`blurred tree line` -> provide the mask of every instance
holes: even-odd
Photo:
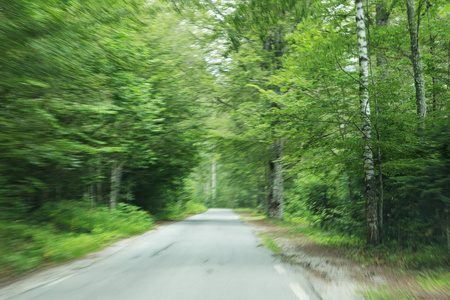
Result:
[[[376,245],[380,243],[416,247],[420,245],[436,245],[450,248],[450,202],[449,143],[450,139],[448,115],[450,90],[450,5],[445,1],[394,1],[388,0],[366,1],[293,1],[287,0],[183,1],[185,5],[196,5],[208,11],[211,37],[220,44],[215,65],[216,79],[215,99],[216,117],[209,119],[212,148],[219,166],[217,178],[219,201],[231,206],[257,206],[271,216],[290,219],[307,217],[314,225],[339,231]],[[212,161],[197,172],[208,181]],[[282,189],[275,190],[277,178],[283,180]],[[203,197],[207,199],[211,189],[203,186]]]
[[[121,201],[133,203],[155,214],[167,214],[180,193],[183,178],[198,161],[196,142],[200,135],[201,84],[208,80],[203,61],[195,55],[198,50],[186,46],[193,40],[190,31],[174,14],[168,14],[163,5],[151,5],[146,1],[104,0],[100,1],[26,0],[11,1],[1,0],[0,8],[0,204],[3,218],[22,218],[49,202],[84,199],[94,205],[109,205],[112,209]]]
[[[119,201],[133,203],[155,214],[167,215],[182,202],[192,198],[210,206],[233,207],[258,207],[274,218],[307,218],[317,226],[338,230],[362,239],[366,236],[368,244],[435,245],[450,247],[449,159],[450,7],[444,0],[309,1],[273,0],[140,1],[110,0],[65,1],[61,0],[4,1],[0,2],[0,203],[3,215],[12,218],[23,217],[47,203],[71,199],[114,208]]]

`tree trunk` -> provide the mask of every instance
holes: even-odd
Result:
[[[114,161],[111,167],[111,182],[110,201],[109,206],[111,210],[115,209],[117,205],[117,201],[119,196],[121,183],[122,172],[123,166],[123,162],[120,162]]]
[[[379,230],[382,234],[383,226],[383,221],[384,199],[384,185],[383,181],[381,151],[380,146],[377,146],[377,159],[379,175],[379,187],[378,210],[378,218]],[[387,26],[390,13],[387,9],[386,1],[378,1],[376,4],[376,25],[378,29],[382,28]],[[384,54],[385,53],[377,54],[377,67],[382,70],[382,78],[385,79],[387,78],[386,70],[384,68],[386,61]],[[378,100],[377,98],[376,109],[376,115],[378,120],[379,109],[378,104]],[[380,134],[378,129],[376,126],[377,138],[379,143],[381,139]]]
[[[367,243],[374,245],[379,244],[379,231],[377,213],[378,215],[377,206],[376,182],[372,149],[372,130],[370,118],[370,108],[368,86],[368,77],[369,71],[367,49],[367,42],[365,28],[365,21],[363,4],[362,0],[355,0],[356,19],[357,31],[359,49],[360,87],[360,100],[362,124],[362,133],[364,142],[363,151],[363,163],[365,182],[366,213],[367,231]]]
[[[379,188],[380,186],[379,193],[378,210],[378,218],[379,230],[383,235],[383,226],[384,218],[383,220],[384,200],[384,185],[383,181],[382,168],[381,151],[379,147],[377,147],[377,154],[379,173]]]
[[[449,215],[449,211],[448,209],[444,210],[447,212],[446,217],[447,215],[446,220],[446,231],[447,243],[447,247],[449,251],[450,249],[450,224],[449,219],[450,219]]]
[[[103,171],[101,166],[103,165],[102,157],[100,156],[99,156],[96,162],[95,167],[95,198],[97,203],[99,204],[103,204],[105,200],[104,201],[103,175]]]
[[[215,159],[213,159],[211,170],[211,190],[212,204],[214,207],[216,200],[216,194],[217,176],[217,167]]]
[[[95,207],[96,206],[95,191],[95,187],[93,183],[89,184],[87,193],[91,204],[91,207]]]
[[[431,67],[432,77],[432,105],[433,111],[435,111],[439,110],[438,100],[437,93],[437,79],[435,75],[436,75],[436,65],[435,44],[435,37],[433,33],[430,33],[430,53],[432,57],[432,63]],[[431,22],[430,9],[432,5],[431,6],[430,0],[427,0],[427,12],[428,20],[429,24]]]
[[[259,178],[258,185],[257,206],[260,213],[265,213],[267,210],[267,196],[266,192],[267,180],[267,172],[265,171],[265,175],[261,175]],[[267,168],[264,166],[262,167],[266,170]]]
[[[409,30],[410,34],[411,52],[410,58],[413,66],[414,77],[414,81],[416,93],[415,95],[416,99],[417,115],[422,118],[425,118],[426,114],[425,89],[425,84],[423,72],[422,61],[419,46],[419,24],[416,20],[415,5],[414,0],[406,0],[407,14]]]
[[[207,206],[211,206],[210,199],[210,184],[209,179],[204,185],[203,189],[205,197],[205,203]]]
[[[387,6],[385,1],[377,1],[376,6],[376,25],[378,29],[387,26],[390,14],[387,9]],[[386,63],[386,59],[384,54],[382,51],[378,51],[376,58],[377,60],[377,66],[380,67],[385,65]]]
[[[284,149],[284,141],[280,138],[275,138],[277,139],[271,143],[271,158],[269,162],[269,188],[267,208],[269,217],[272,217],[278,219],[283,219],[284,211],[283,203],[284,199],[284,182],[283,165],[281,161]],[[264,50],[270,53],[273,53],[272,61],[271,65],[274,71],[282,69],[282,64],[281,59],[284,54],[284,45],[282,27],[274,28],[273,37],[266,38],[264,45]],[[274,102],[269,105],[273,108],[280,109],[279,105]],[[275,86],[271,87],[271,89],[278,93],[280,93],[279,87]],[[274,122],[272,125],[274,137],[276,135],[276,131],[274,128],[278,122]]]
[[[103,203],[103,186],[102,182],[98,181],[97,180],[96,187],[96,199],[97,203]],[[97,170],[101,172],[99,169]],[[99,180],[101,179],[96,179]]]
[[[284,209],[283,205],[284,191],[284,181],[283,166],[281,160],[283,153],[284,144],[282,139],[277,139],[272,145],[272,156],[270,161],[269,176],[269,184],[268,207],[268,216],[279,219],[283,219]]]

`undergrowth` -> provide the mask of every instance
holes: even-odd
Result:
[[[183,213],[185,215],[197,214],[202,213],[207,211],[208,209],[203,203],[199,203],[192,200],[187,202],[186,202],[184,206]]]
[[[415,247],[405,247],[393,242],[388,242],[376,247],[369,247],[361,237],[356,234],[346,234],[331,228],[323,228],[309,224],[307,218],[298,217],[292,218],[288,217],[282,221],[266,217],[253,209],[240,209],[234,211],[241,214],[241,219],[246,220],[267,219],[267,222],[277,225],[279,229],[270,234],[259,234],[264,246],[277,253],[281,253],[282,249],[274,242],[277,237],[282,237],[294,239],[300,236],[307,237],[316,244],[341,249],[348,258],[359,261],[363,268],[373,265],[381,265],[393,270],[407,273],[410,280],[406,286],[393,286],[389,285],[373,287],[363,291],[366,299],[376,300],[405,299],[445,299],[450,293],[450,277],[449,266],[450,255],[447,249],[431,245],[415,245]]]
[[[448,250],[440,246],[430,245],[416,245],[413,247],[404,247],[393,241],[375,247],[367,246],[366,241],[356,234],[348,234],[332,228],[323,228],[308,224],[307,218],[298,217],[292,218],[288,216],[284,221],[268,218],[269,222],[285,228],[284,234],[291,238],[301,235],[310,239],[317,244],[345,250],[347,257],[358,261],[364,265],[386,265],[405,268],[420,270],[424,269],[428,270],[443,267],[448,267],[450,264],[450,255]],[[244,220],[258,220],[266,218],[263,214],[259,213],[254,209],[240,209],[235,212],[245,214],[241,218]]]
[[[258,236],[261,240],[262,241],[262,245],[264,246],[275,253],[280,253],[282,252],[282,248],[278,246],[274,240],[268,235],[263,233],[259,233]]]
[[[152,228],[153,220],[147,213],[134,206],[126,204],[119,204],[116,210],[111,211],[103,207],[96,207],[92,208],[86,205],[74,202],[61,202],[57,203],[49,203],[30,215],[28,220],[0,220],[0,276],[17,276],[46,264],[65,261],[75,258],[81,257],[90,252],[98,250],[107,245],[123,238],[142,233]]]
[[[434,270],[422,271],[417,272],[415,278],[413,277],[408,285],[385,285],[374,288],[373,287],[363,292],[365,294],[365,298],[369,300],[411,299],[448,299],[448,295],[450,295],[450,275],[448,271],[444,269],[438,269]]]

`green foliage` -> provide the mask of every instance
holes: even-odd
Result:
[[[420,299],[425,297],[430,299],[435,298],[437,299],[446,296],[450,290],[450,274],[444,270],[437,270],[418,273],[415,279],[411,279],[409,286],[404,286],[402,285],[395,287],[382,286],[375,289],[371,288],[364,292],[366,299],[382,300],[385,299]]]
[[[377,289],[372,289],[368,290],[365,294],[366,299],[371,300],[385,300],[396,299],[413,300],[415,299],[412,294],[408,291],[393,291],[395,292],[390,291],[387,287],[381,287]]]
[[[241,216],[240,219],[244,221],[251,221],[262,220],[267,219],[267,216],[264,214],[257,211],[256,209],[252,208],[236,208],[238,209],[233,209],[233,211],[239,214],[246,214],[245,216]]]
[[[196,214],[205,212],[209,209],[202,203],[199,203],[192,200],[186,203],[183,212],[185,214]]]
[[[0,205],[5,217],[15,220],[24,218],[28,213],[64,199],[87,199],[104,205],[111,193],[111,172],[119,163],[123,165],[122,180],[118,201],[132,202],[155,214],[178,202],[179,192],[182,188],[182,180],[197,163],[197,142],[200,136],[198,113],[201,107],[198,103],[203,91],[192,88],[210,79],[204,69],[204,61],[196,55],[194,50],[186,51],[192,38],[189,27],[181,25],[179,18],[172,13],[157,13],[165,8],[158,3],[149,4],[143,0],[79,1],[34,1],[21,0],[0,5],[0,46],[2,56],[0,60],[0,180],[1,184]],[[72,215],[78,213],[60,208],[73,224],[61,217],[55,222],[62,228],[72,227],[81,232],[93,231],[90,219],[73,220]],[[180,51],[166,51],[168,43]],[[180,23],[174,32],[174,23]]]
[[[205,207],[256,207],[261,211],[267,210],[270,180],[271,143],[281,139],[285,146],[283,157],[286,219],[313,225],[298,229],[324,243],[337,245],[359,245],[366,233],[360,111],[359,107],[358,54],[352,3],[343,1],[321,3],[283,0],[206,2],[188,1],[176,5],[177,15],[165,2],[138,0],[35,0],[17,0],[0,3],[0,196],[1,217],[14,225],[20,240],[36,240],[59,231],[62,249],[65,240],[78,239],[82,245],[97,234],[101,242],[127,227],[129,235],[140,231],[145,213],[121,203],[132,203],[159,218],[178,218],[187,212],[203,211]],[[387,26],[378,26],[376,6],[369,2],[366,9],[371,71],[369,90],[372,111],[373,143],[379,198],[384,193],[382,236],[383,246],[401,252],[397,257],[385,249],[372,249],[415,268],[448,263],[444,252],[449,236],[450,137],[448,120],[449,98],[448,42],[450,38],[448,3],[438,0],[421,13],[420,31],[428,111],[423,128],[418,129],[414,100],[415,92],[410,59],[410,43],[404,5],[395,1],[389,4]],[[106,204],[117,188],[119,206],[115,212],[95,208]],[[30,215],[45,226],[25,228]],[[112,182],[116,170],[122,179],[116,188]],[[36,256],[30,254],[28,265],[36,265]],[[18,254],[13,252],[11,261],[19,261]],[[85,201],[94,208],[86,213]],[[32,243],[26,252],[36,251]],[[126,225],[135,222],[136,227]]]
[[[34,213],[30,218],[33,222],[0,220],[0,264],[4,272],[8,271],[14,274],[18,274],[49,263],[69,260],[99,249],[117,240],[144,232],[152,228],[153,220],[147,213],[134,206],[126,204],[120,204],[116,210],[112,211],[102,207],[92,207],[75,202],[67,202],[49,203]]]
[[[435,291],[440,289],[444,289],[445,290],[450,291],[450,275],[449,273],[444,271],[445,270],[439,270],[435,271],[425,272],[420,273],[417,279],[417,281],[425,290],[430,291]]]
[[[435,269],[437,273],[441,268],[447,268],[450,264],[450,256],[447,250],[439,245],[423,245],[417,244],[413,247],[406,248],[399,243],[388,243],[375,247],[367,247],[364,236],[355,232],[347,232],[338,227],[322,227],[317,225],[304,223],[305,219],[300,219],[301,222],[296,222],[295,217],[294,220],[286,220],[282,221],[273,219],[269,219],[270,222],[283,227],[283,232],[287,237],[295,239],[299,236],[305,237],[310,239],[316,244],[344,250],[349,258],[359,261],[363,266],[372,265],[386,265],[409,269],[422,270],[428,272]],[[251,213],[257,217],[243,217],[243,219],[252,220],[259,220],[258,216],[262,215],[257,213],[254,208],[248,211],[235,210],[238,212]],[[273,238],[280,236],[276,234]]]

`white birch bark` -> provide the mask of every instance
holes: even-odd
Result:
[[[416,100],[417,114],[420,117],[425,118],[426,114],[425,87],[425,83],[424,79],[422,62],[419,45],[419,27],[416,18],[415,5],[414,0],[406,0],[407,14],[409,30],[410,34],[411,52],[410,58],[413,66],[414,75],[415,93]]]
[[[368,76],[369,72],[367,48],[367,43],[365,23],[364,9],[362,0],[355,0],[356,21],[358,41],[359,57],[360,102],[362,123],[362,133],[364,142],[363,151],[363,165],[365,181],[365,192],[367,235],[367,242],[376,246],[379,242],[379,232],[377,212],[376,178],[375,178],[373,154],[372,149],[372,129],[370,117],[370,107],[368,85]]]

